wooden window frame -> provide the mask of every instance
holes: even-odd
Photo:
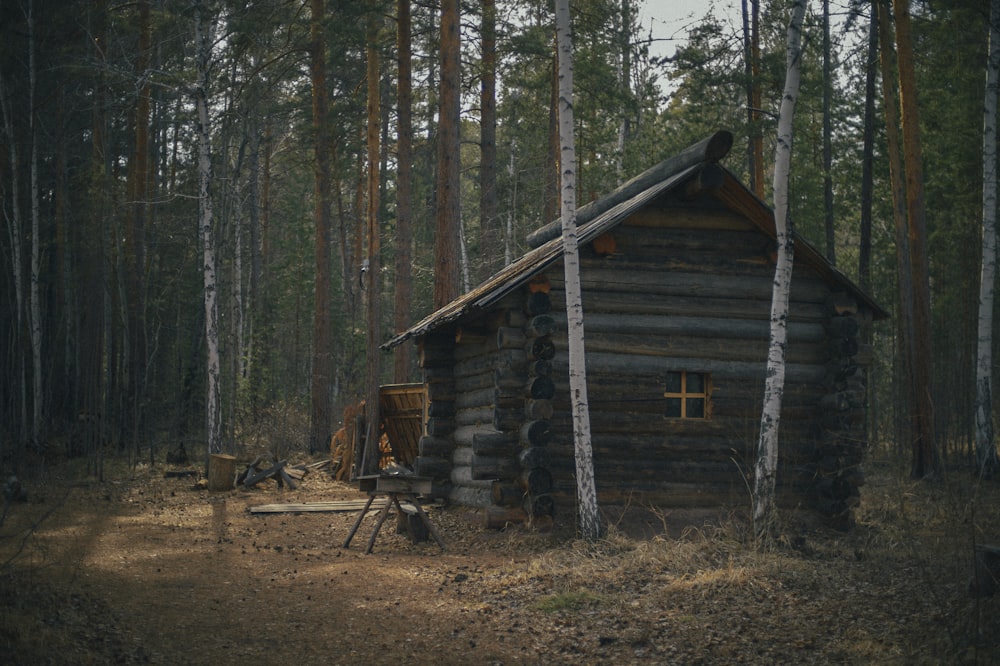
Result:
[[[680,400],[681,412],[679,416],[664,415],[668,419],[699,420],[709,420],[711,416],[711,400],[712,386],[710,373],[698,371],[679,370],[667,372],[668,377],[675,374],[680,375],[680,391],[665,390],[663,394],[664,399],[675,399]],[[703,412],[701,416],[688,416],[688,400],[703,400]],[[688,390],[688,374],[702,376],[702,391],[694,392]],[[667,378],[664,383],[666,389]]]

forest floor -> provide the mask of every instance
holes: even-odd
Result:
[[[431,508],[431,518],[447,544],[443,553],[433,541],[413,545],[390,524],[381,530],[371,555],[363,554],[376,514],[367,519],[349,549],[340,548],[358,512],[251,514],[248,507],[271,503],[325,501],[363,497],[354,487],[333,481],[327,472],[311,472],[295,491],[270,485],[211,494],[190,479],[164,478],[165,465],[109,466],[104,483],[88,479],[66,462],[25,481],[28,502],[12,504],[0,526],[0,662],[11,664],[654,664],[882,664],[1000,664],[1000,596],[977,599],[970,595],[975,541],[1000,545],[1000,483],[978,485],[959,473],[940,483],[913,483],[884,465],[870,465],[857,527],[848,533],[792,530],[767,550],[747,546],[738,519],[678,531],[674,514],[659,513],[660,535],[632,537],[625,522],[610,526],[606,537],[591,545],[575,538],[571,516],[562,515],[550,531],[515,528],[487,530],[470,523],[465,509]]]

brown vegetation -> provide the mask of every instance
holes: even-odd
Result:
[[[308,474],[294,491],[267,484],[215,494],[195,487],[193,478],[165,478],[162,466],[116,469],[104,484],[82,478],[70,463],[24,481],[28,502],[12,504],[0,529],[0,648],[4,664],[102,663],[349,663],[353,664],[744,663],[996,663],[1000,657],[1000,600],[969,596],[975,542],[1000,543],[999,489],[993,482],[979,486],[957,472],[948,483],[908,482],[904,471],[871,464],[857,527],[849,533],[786,530],[783,541],[767,551],[748,548],[740,520],[677,531],[678,515],[649,513],[646,520],[620,521],[592,546],[573,538],[571,516],[558,514],[555,529],[545,533],[519,528],[491,532],[471,526],[463,509],[432,509],[431,516],[448,545],[443,554],[433,542],[414,544],[388,528],[381,530],[372,555],[362,554],[375,517],[366,520],[350,549],[339,548],[357,512],[250,515],[248,508],[259,504],[357,499],[360,493],[321,471]],[[659,535],[639,537],[640,527]]]

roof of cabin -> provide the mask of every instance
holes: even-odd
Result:
[[[664,193],[685,184],[708,165],[714,165],[727,154],[732,143],[732,134],[720,131],[646,171],[621,186],[608,195],[581,207],[577,212],[577,237],[579,245],[584,245],[610,230]],[[533,277],[562,258],[563,246],[560,220],[556,220],[530,234],[527,241],[535,247],[475,288],[452,301],[386,342],[382,349],[390,349],[413,337],[418,337],[457,320],[470,313],[485,310],[528,282]],[[758,198],[727,169],[715,165],[713,173],[722,177],[720,186],[713,189],[712,194],[728,208],[747,218],[759,231],[773,239],[776,235],[773,210]],[[868,307],[877,319],[889,316],[872,298],[827,260],[824,255],[798,235],[794,234],[796,259],[815,269],[828,283],[849,293],[862,305]]]

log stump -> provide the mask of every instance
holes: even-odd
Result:
[[[235,483],[235,478],[236,458],[232,456],[223,454],[212,454],[209,459],[208,478],[208,488],[212,491],[224,491],[233,490]]]

